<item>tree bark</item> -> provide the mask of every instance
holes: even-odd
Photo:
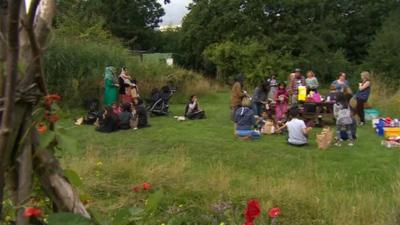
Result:
[[[4,110],[2,117],[0,135],[0,216],[2,213],[2,206],[5,182],[5,162],[4,155],[6,155],[6,151],[9,137],[11,133],[12,126],[13,120],[13,115],[15,100],[16,90],[16,83],[18,75],[19,45],[19,18],[20,12],[21,0],[12,0],[9,5],[8,26],[8,34],[7,41],[8,39],[7,68],[7,75],[5,91]]]
[[[29,220],[23,215],[25,210],[23,206],[29,200],[31,196],[30,196],[32,185],[33,164],[32,163],[33,159],[32,152],[32,135],[30,125],[33,122],[29,120],[25,122],[25,126],[21,133],[23,135],[22,146],[17,159],[18,167],[18,176],[17,199],[16,204],[19,208],[17,210],[16,225],[29,225]]]
[[[90,218],[90,215],[85,208],[83,204],[80,200],[79,196],[72,186],[63,175],[63,171],[59,165],[58,161],[53,154],[46,150],[35,148],[34,152],[35,156],[35,172],[38,177],[41,184],[47,195],[52,199],[54,203],[60,211],[72,212],[80,215],[87,218]]]
[[[5,76],[4,72],[6,59],[7,54],[6,50],[7,48],[6,41],[6,32],[7,4],[8,4],[7,0],[0,0],[0,99],[4,94]]]

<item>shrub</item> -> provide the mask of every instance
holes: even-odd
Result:
[[[213,86],[199,74],[194,72],[168,66],[160,62],[141,62],[139,57],[133,55],[118,42],[112,42],[106,43],[93,41],[89,39],[85,40],[72,38],[55,38],[51,42],[44,57],[45,72],[50,91],[58,93],[65,99],[64,104],[71,105],[80,105],[85,99],[100,99],[103,93],[103,78],[104,68],[110,64],[118,68],[126,65],[130,71],[132,76],[137,79],[141,94],[146,97],[151,91],[155,87],[159,88],[167,83],[167,81],[171,81],[178,89],[177,97],[173,99],[182,101],[187,95],[194,94],[200,95],[210,91]]]
[[[363,67],[368,68],[379,74],[379,79],[383,79],[387,81],[393,85],[399,84],[400,72],[400,66],[399,62],[400,52],[400,42],[398,41],[400,38],[400,31],[398,28],[400,25],[400,10],[394,10],[391,15],[384,23],[381,30],[377,34],[374,41],[371,44],[368,50],[369,55],[365,61]]]

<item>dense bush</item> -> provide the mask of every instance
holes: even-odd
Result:
[[[258,83],[266,77],[273,73],[277,74],[281,80],[285,80],[294,67],[299,67],[305,70],[314,70],[321,81],[331,82],[340,71],[352,72],[351,64],[348,62],[342,49],[332,53],[325,51],[323,47],[317,48],[315,43],[310,43],[307,51],[296,57],[285,51],[275,51],[270,48],[270,44],[268,40],[264,41],[253,40],[242,43],[228,41],[218,44],[214,44],[208,47],[204,52],[204,57],[208,60],[217,65],[218,74],[217,78],[221,80],[229,80],[235,74],[240,72],[245,74],[249,82],[254,85]],[[326,57],[321,57],[324,53]]]
[[[103,77],[103,71],[106,66],[111,65],[119,67],[127,64],[127,59],[132,59],[124,49],[119,46],[107,46],[103,44],[90,41],[76,40],[69,38],[55,38],[51,43],[46,52],[44,59],[44,65],[46,77],[50,90],[58,93],[63,96],[68,103],[79,103],[84,99],[97,97],[101,95],[101,88]]]
[[[374,41],[371,44],[368,50],[369,54],[363,66],[364,68],[369,68],[378,74],[380,74],[379,79],[390,80],[390,83],[395,85],[399,83],[400,73],[400,66],[399,62],[400,54],[400,29],[399,31],[400,23],[400,9],[392,12],[391,16],[385,21],[381,30],[377,34]]]
[[[155,87],[159,88],[168,81],[172,81],[174,85],[178,88],[177,99],[181,101],[189,94],[201,94],[211,90],[210,83],[199,74],[178,68],[169,67],[165,64],[161,62],[141,62],[139,57],[133,55],[127,50],[117,41],[96,42],[89,39],[61,38],[56,37],[52,40],[44,57],[45,71],[46,77],[49,87],[52,92],[56,92],[63,96],[66,104],[71,105],[81,104],[83,100],[96,98],[100,99],[103,93],[103,74],[105,66],[112,65],[119,69],[123,66],[127,66],[132,76],[138,80],[141,94],[145,96]]]

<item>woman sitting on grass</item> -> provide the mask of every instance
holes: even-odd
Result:
[[[131,121],[133,118],[131,107],[131,104],[125,103],[122,107],[122,112],[118,115],[119,119],[119,129],[126,130],[133,128],[132,126],[131,128]]]
[[[97,131],[105,133],[110,133],[118,130],[118,126],[119,120],[118,122],[118,117],[113,111],[112,107],[108,106],[106,106],[103,115],[99,118],[98,122],[98,126],[96,129]]]
[[[137,99],[134,99],[133,110],[133,119],[131,123],[131,127],[134,129],[149,127],[150,126],[148,123],[148,116],[147,111],[143,103],[143,100],[139,98],[135,98]]]
[[[192,120],[197,119],[203,119],[205,116],[205,111],[201,109],[199,105],[198,98],[196,95],[192,95],[189,100],[185,108],[185,117]]]
[[[287,128],[288,134],[288,142],[290,145],[297,146],[304,146],[308,144],[308,136],[309,132],[313,129],[310,127],[306,127],[304,120],[298,119],[299,115],[299,111],[297,107],[294,107],[289,110],[289,114],[291,118],[292,119],[283,126],[278,129],[278,131],[280,131],[286,128]]]
[[[235,135],[239,137],[240,139],[244,140],[248,140],[254,138],[259,138],[261,133],[253,129],[256,124],[255,114],[251,108],[251,100],[248,98],[243,98],[241,106],[236,110],[234,115],[235,129]]]

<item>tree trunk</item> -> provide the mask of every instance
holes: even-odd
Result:
[[[5,182],[5,161],[4,156],[8,154],[4,151],[6,151],[9,137],[11,133],[13,120],[13,113],[14,109],[15,99],[16,92],[15,92],[18,73],[19,47],[19,17],[21,2],[23,0],[12,0],[9,5],[8,26],[8,35],[7,40],[8,40],[7,63],[7,77],[6,81],[4,105],[5,110],[3,111],[1,124],[0,137],[0,203],[3,203],[3,198]],[[2,213],[2,204],[0,204],[0,216]]]
[[[5,0],[0,0],[0,98],[3,97],[4,93],[5,80],[5,76],[4,72],[7,53],[6,50],[7,49],[6,44],[6,37],[7,39],[6,32],[6,24],[7,10],[7,6],[8,2]]]
[[[64,176],[61,168],[59,165],[58,161],[53,154],[46,150],[36,148],[34,152],[35,156],[35,172],[38,177],[41,184],[45,191],[53,201],[59,210],[62,211],[72,212],[84,216],[82,217],[90,218],[90,214],[89,214],[80,200],[79,196],[71,185]]]
[[[17,160],[18,166],[18,171],[17,176],[18,174],[17,193],[17,200],[15,205],[19,206],[17,212],[16,225],[29,225],[29,221],[24,215],[24,209],[23,205],[30,199],[30,195],[32,186],[32,179],[33,167],[32,160],[33,162],[32,149],[32,134],[30,126],[33,122],[28,120],[29,121],[25,121],[25,127],[21,132],[23,140],[21,140],[22,144]]]

